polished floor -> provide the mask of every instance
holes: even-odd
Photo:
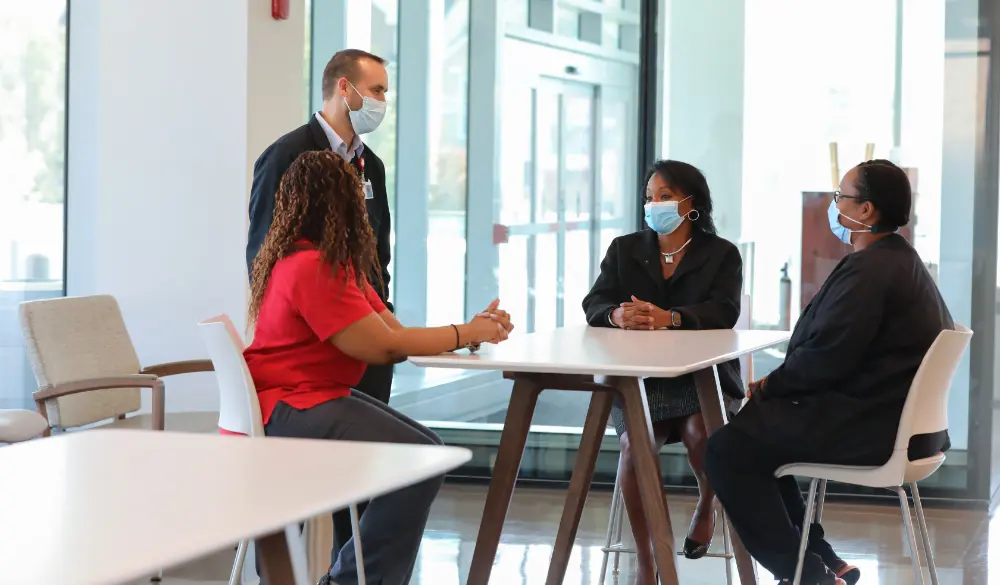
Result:
[[[894,500],[887,500],[887,506],[829,504],[825,513],[826,533],[840,553],[863,570],[862,585],[906,585],[915,583],[898,507],[893,507]],[[463,585],[469,568],[485,494],[484,486],[446,486],[434,507],[412,585]],[[519,489],[515,494],[491,580],[494,585],[543,585],[564,494],[555,490]],[[988,520],[983,511],[928,509],[927,514],[941,585],[985,585],[1000,582],[1000,519]],[[588,502],[565,585],[598,585],[611,494],[594,493]],[[224,551],[189,565],[167,570],[164,585],[215,585],[227,582],[233,551]],[[678,560],[681,585],[720,585],[726,583],[725,561],[714,559]],[[672,495],[669,502],[679,547],[695,501],[691,498]],[[633,581],[631,557],[623,554],[620,573],[616,576],[609,571],[606,584],[630,585]],[[762,584],[775,582],[762,570],[759,580]]]

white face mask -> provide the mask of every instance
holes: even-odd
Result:
[[[361,95],[354,85],[348,82],[351,87],[362,99],[362,107],[358,110],[351,110],[345,95],[344,102],[348,110],[350,120],[354,129],[357,134],[365,134],[376,130],[383,120],[386,113],[387,106],[386,102],[377,100],[373,98]]]

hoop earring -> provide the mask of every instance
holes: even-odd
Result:
[[[686,213],[687,218],[692,222],[696,221],[700,218],[700,214],[697,209],[692,209],[687,215]],[[693,213],[693,218],[692,216]]]

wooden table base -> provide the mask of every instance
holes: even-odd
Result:
[[[302,585],[308,582],[306,574],[307,570],[304,545],[299,535],[299,528],[297,523],[283,531],[270,534],[255,540],[255,551],[260,564],[262,582],[272,585]],[[300,579],[296,581],[296,565],[299,565]]]
[[[664,498],[658,456],[653,447],[653,434],[644,387],[640,378],[609,378],[606,383],[595,383],[591,376],[547,374],[527,374],[507,373],[505,377],[515,380],[484,509],[468,579],[468,585],[487,585],[496,554],[538,396],[543,389],[591,392],[592,396],[546,580],[546,585],[562,585],[592,479],[600,446],[606,427],[614,395],[618,394],[622,400],[627,429],[642,428],[649,440],[632,442],[641,500],[654,538],[654,554],[662,585],[677,585],[673,534]]]
[[[701,409],[705,422],[708,435],[710,436],[729,421],[723,401],[719,383],[717,367],[713,367],[693,373]],[[756,568],[753,561],[732,525],[732,522],[725,522],[729,527],[739,577],[742,585],[757,585]]]

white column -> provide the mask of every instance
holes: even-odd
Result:
[[[435,15],[431,9],[438,2],[431,0],[407,0],[399,4],[398,33],[398,98],[392,106],[396,108],[396,198],[393,216],[396,240],[393,262],[393,273],[395,281],[393,298],[397,315],[404,324],[417,327],[426,324],[427,306],[427,246],[430,176],[430,138],[431,62],[431,22]]]
[[[498,278],[499,258],[497,246],[493,242],[493,226],[499,210],[501,173],[500,160],[501,65],[502,21],[499,17],[499,0],[475,0],[470,2],[468,120],[467,200],[466,307],[467,318],[496,298],[499,292]]]
[[[310,101],[310,112],[318,111],[322,105],[322,87],[321,80],[326,64],[336,52],[348,47],[347,25],[349,21],[348,4],[346,0],[311,0],[312,20],[306,25],[311,27],[310,38],[311,42],[310,57],[311,82]],[[364,0],[355,0],[351,3],[366,4]]]
[[[663,156],[693,164],[704,172],[709,182],[716,211],[714,218],[721,236],[736,242],[741,235],[744,80],[744,52],[745,0],[667,0],[663,5],[665,33],[664,93]]]
[[[119,300],[133,341],[144,364],[203,357],[205,353],[195,325],[200,319],[227,312],[241,329],[245,322],[247,287],[244,254],[247,224],[247,203],[253,162],[268,143],[304,122],[305,102],[303,73],[305,16],[303,0],[292,0],[290,19],[276,22],[270,18],[270,1],[204,2],[197,0],[97,0],[73,3],[70,18],[67,289],[69,295],[112,294]],[[171,410],[212,410],[218,405],[215,383],[210,375],[199,374],[168,381],[167,407]]]
[[[986,50],[966,24],[969,14],[976,14],[979,6],[977,0],[964,0],[948,4],[945,10],[945,49],[943,90],[943,148],[941,169],[940,230],[940,265],[938,271],[938,285],[954,319],[970,325],[972,319],[973,279],[973,246],[976,186],[977,148],[977,134],[983,121],[979,116],[981,62],[976,51]],[[969,431],[970,377],[970,352],[965,353],[953,380],[953,390],[949,395],[949,433],[954,449],[963,450],[968,447]],[[979,388],[977,392],[990,392],[991,388]]]

